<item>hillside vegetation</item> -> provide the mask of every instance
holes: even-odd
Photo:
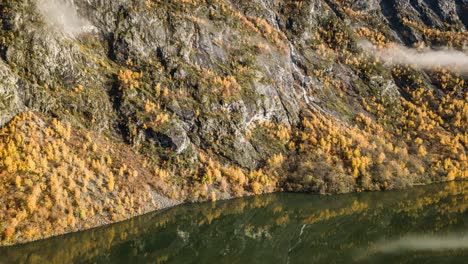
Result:
[[[385,190],[446,181],[468,178],[468,67],[462,56],[468,56],[467,2],[452,0],[428,1],[390,0],[351,1],[341,0],[199,0],[195,1],[123,0],[116,1],[88,0],[5,0],[0,3],[0,201],[0,245],[11,245],[107,224],[179,203],[224,199],[279,191],[310,192],[322,194]],[[44,8],[44,2],[71,13],[66,20],[54,19],[54,12]],[[419,54],[434,58],[418,62]],[[407,53],[416,54],[414,61]]]

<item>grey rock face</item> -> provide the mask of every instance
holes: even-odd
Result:
[[[11,71],[7,65],[0,61],[0,126],[2,126],[7,122],[14,116],[23,110],[24,106],[19,94],[19,89],[18,84],[19,80],[17,76]]]
[[[32,0],[21,0],[14,4],[15,14],[8,19],[8,27],[18,33],[13,43],[7,46],[4,59],[7,65],[1,64],[0,120],[2,124],[21,109],[23,100],[32,110],[49,111],[60,116],[64,112],[76,113],[75,124],[86,126],[96,122],[95,129],[104,130],[118,127],[141,127],[143,122],[135,117],[141,107],[135,103],[151,98],[149,87],[159,82],[171,83],[169,90],[175,94],[180,91],[186,91],[185,98],[176,98],[162,107],[173,114],[174,124],[168,131],[153,131],[166,136],[172,143],[177,154],[184,154],[192,143],[198,149],[213,148],[212,143],[202,139],[216,135],[220,140],[224,138],[233,153],[218,149],[216,153],[244,167],[255,168],[262,160],[262,155],[254,149],[264,149],[245,136],[248,127],[256,123],[269,121],[291,125],[297,124],[302,111],[309,108],[337,116],[337,110],[353,115],[353,109],[337,109],[332,102],[336,99],[334,92],[323,88],[323,84],[312,74],[316,67],[339,79],[348,87],[355,89],[358,85],[356,74],[334,62],[323,62],[313,47],[317,28],[328,21],[340,21],[338,12],[332,1],[315,0],[304,2],[271,0],[229,1],[226,9],[232,9],[237,15],[236,19],[230,17],[212,18],[217,6],[208,4],[184,11],[184,5],[175,1],[151,6],[152,1],[134,0],[62,0],[93,27],[92,31],[76,36],[70,36],[49,28]],[[401,24],[400,17],[409,17],[430,27],[444,29],[446,22],[457,21],[466,26],[466,1],[447,0],[439,1],[380,0],[364,1],[358,0],[351,6],[382,21],[382,27],[394,34],[395,40],[410,44],[421,40],[421,35]],[[232,75],[238,66],[247,67],[252,75],[240,80],[241,94],[227,101],[212,97],[212,90],[220,87],[202,87],[197,81],[202,73],[213,72],[221,76]],[[141,89],[120,94],[116,78],[119,71],[127,68],[137,71],[147,70],[150,76],[145,76]],[[391,76],[385,76],[385,80],[376,78],[368,81],[365,88],[378,90],[392,99],[399,95]],[[264,20],[268,26],[266,31],[281,32],[275,45],[262,31],[260,26],[250,32],[239,20],[249,21],[253,17]],[[15,67],[27,77],[20,88],[18,77],[11,73],[11,67]],[[86,87],[84,94],[71,96],[63,91],[70,91],[79,85]],[[342,24],[354,29],[348,20]],[[149,140],[157,136],[151,135],[142,137]],[[154,70],[156,63],[164,70]],[[196,111],[201,112],[202,117],[196,117]],[[298,13],[288,13],[290,9]]]
[[[173,124],[166,130],[165,135],[169,138],[170,138],[171,142],[174,147],[177,154],[180,154],[187,150],[191,143],[186,130],[179,122],[177,122]]]

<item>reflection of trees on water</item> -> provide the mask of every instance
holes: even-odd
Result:
[[[460,182],[443,185],[422,187],[400,192],[350,194],[337,196],[317,196],[297,194],[277,194],[204,204],[186,205],[137,218],[111,226],[16,247],[0,249],[0,264],[4,258],[14,262],[43,263],[57,263],[99,260],[111,260],[113,256],[122,255],[162,262],[172,259],[176,256],[182,260],[186,256],[188,261],[192,261],[194,256],[209,258],[207,248],[215,257],[218,253],[227,260],[238,260],[243,255],[260,256],[262,250],[285,256],[296,252],[311,258],[317,258],[328,254],[335,250],[346,250],[365,245],[372,236],[396,234],[414,230],[419,230],[430,233],[464,226],[468,203],[468,182]],[[308,246],[321,250],[308,252],[304,249]]]

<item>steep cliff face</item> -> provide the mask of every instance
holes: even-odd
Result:
[[[2,125],[9,121],[13,116],[17,114],[24,109],[22,102],[19,95],[20,91],[18,85],[19,80],[18,76],[11,72],[8,66],[1,62],[0,67],[0,124]]]
[[[467,64],[462,62],[466,55],[468,2],[462,0],[424,1],[402,0],[383,1],[295,0],[205,0],[201,1],[111,0],[5,0],[0,3],[0,124],[4,127],[0,135],[0,211],[0,244],[23,242],[120,220],[178,202],[211,200],[283,190],[329,193],[400,188],[412,185],[463,178],[467,176]],[[407,53],[434,55],[435,60],[413,61]],[[64,226],[54,231],[50,226]]]

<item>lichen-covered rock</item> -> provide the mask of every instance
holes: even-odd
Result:
[[[0,61],[0,126],[2,126],[17,114],[24,110],[24,105],[20,97],[19,78],[11,71],[7,65]]]

